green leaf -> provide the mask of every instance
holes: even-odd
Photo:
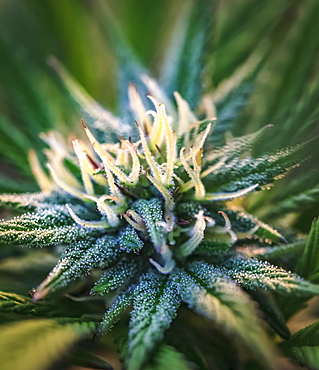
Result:
[[[129,281],[136,275],[140,272],[141,264],[142,261],[138,260],[131,260],[123,258],[117,265],[109,269],[105,272],[94,286],[91,291],[93,293],[102,295],[111,291],[122,285],[128,281]]]
[[[0,292],[0,312],[12,312],[23,315],[27,315],[29,314],[37,316],[46,316],[48,317],[53,316],[57,316],[62,315],[62,311],[58,308],[55,307],[48,304],[41,304],[33,302],[29,298],[16,294],[12,293]]]
[[[271,345],[256,316],[256,312],[253,303],[249,298],[224,272],[217,268],[202,261],[189,264],[186,271],[181,270],[177,270],[173,277],[178,287],[178,291],[183,301],[188,304],[191,309],[212,321],[238,345],[242,343],[259,362],[262,367],[269,368],[273,368],[273,355]]]
[[[131,304],[134,296],[134,291],[135,285],[123,288],[123,286],[113,301],[110,308],[106,312],[100,324],[98,331],[99,336],[104,334],[108,331],[112,329],[115,324],[119,321],[121,316]]]
[[[46,194],[42,193],[26,193],[22,194],[1,194],[0,197],[0,206],[4,206],[14,208],[21,208],[25,210],[33,210],[38,206],[39,206],[41,202],[44,202],[47,196]]]
[[[3,206],[13,208],[18,208],[24,211],[32,211],[37,210],[42,211],[48,208],[56,208],[56,210],[66,213],[65,210],[67,209],[57,206],[65,206],[66,203],[77,205],[79,208],[79,204],[78,200],[67,193],[63,191],[57,190],[59,191],[52,191],[49,193],[43,192],[35,193],[13,194],[0,194],[0,206]],[[88,208],[82,208],[80,212],[88,212]],[[94,213],[90,212],[89,211],[89,215],[94,216]]]
[[[89,230],[74,223],[65,206],[54,206],[40,211],[36,213],[28,213],[10,220],[0,222],[0,242],[7,244],[20,245],[30,245],[39,247],[64,243],[70,243],[89,238],[92,236],[101,234],[101,232],[94,230]],[[83,211],[87,214],[87,210],[80,206],[77,206]]]
[[[307,367],[308,369],[315,370],[319,369],[319,348],[318,346],[314,347],[310,346],[304,346],[300,347],[293,347],[292,350],[292,357],[296,360],[302,365]]]
[[[255,259],[248,259],[237,257],[228,260],[223,265],[224,272],[237,282],[240,286],[250,290],[267,290],[277,292],[277,293],[290,296],[293,291],[295,296],[309,296],[319,294],[319,285],[315,285],[303,279],[297,275],[283,269],[283,268],[272,265],[266,261],[259,261]]]
[[[309,236],[303,253],[297,264],[296,269],[296,273],[312,282],[317,283],[319,282],[319,220],[315,220],[312,224]]]
[[[93,268],[105,268],[115,263],[118,259],[121,253],[116,242],[116,238],[109,236],[106,236],[96,239],[91,238],[85,241],[74,243],[62,254],[57,264],[48,276],[37,289],[33,296],[34,301],[44,297],[49,291],[54,291],[63,287],[80,276],[88,274]]]
[[[260,259],[271,262],[274,261],[284,260],[292,258],[300,257],[304,250],[306,242],[305,240],[297,240],[296,242],[282,245],[267,247],[258,247],[256,251],[253,251],[254,256]]]
[[[257,219],[255,219],[256,223],[258,226],[257,230],[254,232],[254,236],[255,235],[262,238],[267,242],[281,243],[286,242],[286,239],[276,230],[270,226],[262,222]]]
[[[263,317],[273,330],[284,339],[289,339],[291,335],[286,323],[284,316],[275,302],[273,296],[268,292],[258,290],[254,291],[250,290],[248,292],[253,299],[259,304],[259,307],[263,314]]]
[[[210,43],[212,39],[213,3],[207,0],[194,0],[182,4],[173,34],[170,38],[171,42],[167,49],[165,59],[162,65],[160,80],[166,91],[172,98],[174,91],[178,91],[181,95],[190,105],[191,109],[196,108],[202,91],[202,83],[204,64],[207,55],[210,51],[211,47]]]
[[[118,241],[119,244],[121,249],[125,250],[127,252],[133,252],[137,254],[138,254],[141,249],[143,248],[144,244],[144,243],[139,237],[136,231],[133,227],[127,227],[121,232],[119,236]]]
[[[304,209],[318,204],[319,200],[319,187],[315,187],[307,190],[304,189],[298,194],[293,195],[283,199],[281,201],[274,203],[272,208],[267,214],[267,218],[278,218],[288,213],[295,212],[299,213],[301,209]],[[287,188],[287,193],[289,196],[289,192]]]
[[[34,134],[53,126],[54,117],[50,108],[50,102],[43,98],[42,94],[43,90],[43,82],[46,78],[44,74],[35,70],[26,56],[19,52],[17,48],[12,48],[10,41],[4,41],[3,36],[0,41],[0,52],[2,56],[0,63],[0,71],[1,87],[1,92],[7,96],[6,103],[8,108],[13,103],[15,115],[12,117],[21,118],[16,120],[20,133],[10,138],[10,140],[15,142],[20,149],[20,155],[23,162],[23,155],[30,148],[29,144],[35,145],[39,144],[40,140],[37,135]],[[37,81],[41,75],[42,81]]]
[[[251,134],[240,136],[235,138],[231,138],[226,141],[226,144],[221,147],[210,152],[207,158],[209,165],[215,164],[219,160],[223,160],[222,164],[223,163],[227,164],[229,162],[237,159],[241,157],[245,154],[251,152],[255,147],[259,145],[265,134],[265,131],[273,126],[269,125]]]
[[[2,174],[1,173],[0,182],[0,192],[5,193],[11,192],[18,193],[22,193],[28,191],[36,191],[38,190],[38,186],[32,182],[23,178],[24,179],[18,178],[20,179],[13,179]],[[1,205],[1,201],[0,199],[0,203]]]
[[[236,150],[231,147],[236,144],[236,139],[229,144],[229,150],[224,148],[220,151],[216,152],[216,154],[212,153],[211,157],[213,160],[210,164],[217,167],[215,170],[203,178],[203,183],[209,192],[214,191],[233,192],[244,189],[257,184],[261,187],[272,183],[278,178],[286,174],[287,170],[298,163],[296,156],[301,147],[296,147],[292,149],[287,149],[264,155],[256,158],[249,155],[243,157],[238,154],[234,157]]]
[[[134,86],[141,97],[143,103],[146,107],[150,107],[148,99],[145,99],[149,92],[149,89],[142,80],[145,76],[148,80],[149,72],[141,63],[138,56],[124,31],[124,27],[117,20],[112,13],[110,7],[103,3],[100,9],[100,16],[101,26],[107,36],[111,41],[116,58],[118,79],[119,96],[118,98],[119,102],[118,106],[121,117],[124,123],[132,125],[132,133],[135,128],[133,115],[127,108],[130,104],[128,90],[130,85]]]
[[[134,291],[133,310],[131,313],[131,318],[129,330],[128,353],[127,362],[128,370],[135,370],[142,369],[152,352],[155,348],[156,344],[163,340],[164,332],[170,327],[172,320],[176,317],[177,311],[181,302],[178,296],[175,285],[170,278],[154,272],[151,272],[141,276],[140,280]]]
[[[315,323],[302,329],[297,332],[293,334],[290,341],[286,341],[281,344],[281,347],[285,354],[299,362],[300,364],[309,368],[315,370],[319,369],[319,322],[315,322]]]
[[[90,334],[95,330],[95,326],[90,323],[74,323],[63,326],[52,320],[41,319],[39,320],[31,320],[11,323],[1,327],[0,348],[1,366],[3,370],[19,369],[30,370],[42,370],[52,365],[64,355],[68,352],[72,345],[77,342],[81,338]]]
[[[77,348],[79,349],[74,350],[70,356],[69,358],[69,362],[77,366],[93,369],[106,370],[113,370],[113,367],[103,359],[102,358],[97,356],[93,353],[86,350],[82,348]]]
[[[183,354],[179,353],[176,349],[170,346],[163,344],[161,344],[152,357],[152,364],[145,367],[145,370],[166,370],[169,368],[176,370],[189,370],[191,363],[187,362]]]
[[[213,255],[218,255],[221,253],[226,252],[231,248],[231,244],[225,242],[225,243],[212,240],[205,240],[204,238],[204,241],[200,243],[200,244],[193,253],[193,254],[198,255],[204,255],[208,256]]]
[[[142,199],[134,204],[134,210],[136,210],[142,218],[145,223],[147,230],[152,241],[155,247],[157,248],[163,245],[163,228],[156,223],[164,221],[163,220],[162,203],[158,198],[154,198],[149,201]]]
[[[97,139],[103,142],[115,142],[118,138],[118,136],[130,136],[132,131],[131,126],[125,123],[104,108],[98,103],[79,85],[56,59],[51,58],[50,63],[60,76],[66,88],[75,102],[81,110],[84,115],[84,120],[93,132]]]
[[[224,2],[218,5],[218,15],[216,18],[216,30],[214,39],[213,66],[212,77],[214,82],[218,85],[234,73],[237,69],[241,67],[249,55],[260,46],[261,41],[266,37],[266,44],[268,44],[267,36],[273,38],[276,34],[270,32],[279,27],[281,18],[276,19],[276,15],[283,14],[287,11],[287,2],[282,1],[278,2],[265,3],[261,3],[250,0],[243,3],[234,3]],[[286,30],[286,23],[283,21],[284,27],[280,28],[281,31]],[[262,50],[268,50],[267,45],[263,44]],[[278,45],[276,42],[270,45]]]
[[[238,119],[243,109],[247,106],[249,99],[255,89],[257,75],[260,69],[261,64],[256,55],[252,56],[254,57],[248,59],[248,60],[240,69],[240,71],[236,71],[235,75],[224,81],[209,98],[212,99],[213,104],[215,104],[217,112],[217,122],[210,135],[209,141],[215,144],[224,144],[226,133],[232,130],[234,122]]]

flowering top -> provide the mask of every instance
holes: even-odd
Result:
[[[265,131],[228,140],[225,146],[218,148],[211,147],[214,118],[207,114],[199,120],[179,94],[175,93],[178,115],[164,109],[172,104],[154,93],[156,99],[149,97],[156,110],[146,110],[140,96],[131,85],[129,92],[130,105],[137,121],[135,140],[128,136],[134,132],[90,100],[86,106],[97,125],[96,110],[101,110],[99,117],[106,116],[123,134],[116,143],[101,143],[89,122],[83,124],[88,140],[73,140],[74,155],[70,153],[59,134],[53,133],[43,136],[49,147],[46,151],[51,178],[46,175],[33,153],[31,159],[34,172],[43,191],[39,194],[5,195],[0,197],[2,203],[14,205],[33,211],[0,224],[0,242],[33,246],[63,245],[65,248],[58,262],[46,279],[33,292],[33,302],[37,301],[97,268],[104,272],[90,289],[91,294],[104,294],[114,291],[114,297],[101,321],[97,334],[103,334],[115,324],[128,308],[132,307],[128,341],[127,365],[129,370],[142,370],[150,354],[161,340],[175,317],[182,302],[198,313],[217,323],[236,342],[249,348],[251,355],[261,363],[271,364],[273,355],[247,290],[273,290],[286,295],[293,290],[302,295],[319,293],[318,287],[283,269],[264,261],[262,257],[262,248],[251,248],[240,241],[250,239],[257,245],[286,242],[284,238],[275,230],[244,211],[239,202],[235,203],[231,200],[268,185],[294,165],[293,150],[286,150],[256,158],[251,155],[251,150]]]
[[[87,203],[94,202],[102,216],[100,220],[95,221],[83,220],[69,205],[65,205],[74,221],[83,227],[107,229],[119,227],[122,218],[136,230],[143,234],[148,232],[157,256],[148,259],[161,273],[169,273],[175,265],[173,257],[182,258],[192,253],[202,241],[207,227],[216,233],[229,234],[228,242],[233,243],[237,240],[237,236],[231,229],[231,223],[226,213],[220,212],[224,219],[224,226],[215,228],[215,220],[207,215],[199,205],[198,212],[192,215],[196,222],[185,227],[176,214],[176,205],[191,201],[219,201],[231,199],[241,196],[255,189],[258,183],[232,192],[207,192],[202,180],[217,169],[224,165],[224,157],[214,161],[205,156],[204,145],[211,130],[215,117],[199,121],[190,110],[186,101],[182,99],[178,93],[175,94],[179,113],[178,123],[166,114],[165,105],[148,95],[155,107],[155,111],[145,109],[141,99],[136,91],[130,92],[142,119],[140,123],[136,122],[140,140],[133,143],[130,139],[122,139],[116,144],[100,144],[87,126],[81,121],[91,145],[75,139],[73,145],[81,173],[81,182],[69,173],[65,177],[65,168],[61,169],[54,153],[54,146],[59,146],[51,141],[51,151],[47,154],[50,160],[48,166],[57,185],[70,194]],[[158,218],[152,233],[139,213],[131,209],[135,200],[142,198],[147,199],[158,196],[164,203],[158,202],[159,212],[164,214]],[[186,240],[176,245],[176,240]]]

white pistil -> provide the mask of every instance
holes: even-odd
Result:
[[[134,85],[130,85],[129,88],[128,92],[130,107],[134,115],[136,120],[140,121],[143,125],[144,130],[148,133],[150,133],[152,129],[151,121],[150,120],[146,113],[146,110],[143,103],[141,98],[136,89]]]
[[[122,213],[120,217],[124,217],[127,222],[133,227],[138,230],[141,231],[145,232],[146,230],[146,226],[144,221],[135,211],[131,210],[127,210],[126,213]]]
[[[235,232],[231,230],[231,223],[228,217],[225,212],[221,211],[217,212],[221,214],[222,214],[223,217],[225,221],[225,227],[226,233],[228,233],[229,234],[231,238],[231,242],[232,244],[236,242],[237,240],[237,236]]]
[[[201,173],[201,178],[203,178],[210,174],[211,173],[215,171],[224,165],[226,157],[223,157],[222,159],[215,164],[207,168],[206,170]]]
[[[172,130],[171,126],[168,121],[168,117],[167,117],[164,104],[160,104],[154,99],[150,96],[148,96],[155,106],[157,111],[154,115],[155,118],[154,123],[154,128],[151,133],[150,140],[151,145],[160,147],[161,141],[159,137],[157,138],[156,130],[161,132],[161,136],[164,134],[166,141],[166,170],[165,175],[163,181],[165,185],[169,185],[172,181],[172,177],[176,160],[176,140],[177,142],[176,134]],[[152,135],[154,131],[154,137]]]
[[[152,155],[147,143],[145,135],[140,125],[136,122],[136,125],[139,131],[140,136],[143,149],[144,150],[145,158],[147,162],[154,177],[157,181],[161,182],[162,176],[158,163],[157,163]]]
[[[74,196],[83,200],[85,200],[84,195],[86,194],[61,180],[56,173],[52,166],[48,163],[47,166],[49,169],[53,178],[57,185],[68,193]]]
[[[134,145],[127,140],[123,141],[124,144],[128,150],[131,156],[132,160],[132,168],[131,172],[128,177],[130,181],[128,182],[132,185],[133,185],[137,184],[140,175],[141,167],[139,160],[138,155],[135,148],[134,149]]]
[[[113,208],[105,203],[104,200],[108,199],[110,198],[106,196],[102,196],[99,198],[92,196],[87,195],[85,197],[95,202],[96,202],[98,208],[101,213],[107,217],[108,222],[110,226],[115,227],[118,225],[119,221],[118,217]],[[116,199],[118,198],[111,197],[111,198]]]
[[[123,146],[123,142],[121,148],[118,149],[117,152],[115,163],[116,166],[124,166],[126,170],[127,169],[129,168],[129,154],[125,148]]]
[[[167,110],[174,120],[176,120],[176,110],[172,102],[171,101],[164,92],[159,86],[155,80],[146,75],[141,75],[141,78],[144,83],[147,87],[151,95],[153,96],[159,101],[163,102],[164,103]]]
[[[109,228],[110,226],[107,222],[103,220],[99,221],[87,221],[80,218],[75,214],[71,207],[67,204],[66,203],[66,208],[67,208],[73,220],[78,224],[85,227],[91,228],[95,228],[102,229]]]
[[[79,161],[82,178],[82,179],[86,193],[90,195],[94,195],[94,189],[91,181],[90,176],[87,170],[87,168],[84,162],[84,158],[86,158],[86,153],[84,153],[82,149],[78,140],[75,140],[71,143],[73,143],[74,150],[77,157]]]
[[[178,92],[174,92],[174,96],[177,103],[178,109],[179,120],[178,127],[178,135],[179,137],[183,135],[185,136],[184,139],[184,144],[188,149],[189,147],[189,135],[190,125],[198,121],[197,117],[194,114],[190,109],[188,103],[182,98]]]
[[[206,226],[206,222],[210,224],[210,226],[214,226],[215,222],[212,218],[204,216],[204,212],[205,211],[201,210],[195,215],[196,221],[194,227],[190,230],[190,234],[191,238],[186,242],[180,246],[179,252],[179,256],[181,257],[185,257],[191,254],[199,245],[202,241],[204,237],[204,233]]]
[[[127,175],[123,172],[116,166],[112,163],[115,159],[110,160],[110,155],[104,150],[102,146],[95,138],[91,132],[86,125],[82,122],[83,126],[90,141],[95,151],[101,159],[104,165],[105,169],[106,173],[107,172],[107,168],[115,174],[119,180],[120,181],[124,183],[124,184],[129,183],[129,179]]]
[[[232,199],[243,196],[244,195],[253,190],[257,187],[259,186],[259,184],[255,184],[251,186],[241,190],[235,192],[223,193],[207,193],[204,198],[204,200],[213,201],[219,201]]]
[[[182,164],[192,181],[195,187],[195,199],[203,199],[205,196],[205,188],[201,181],[200,177],[201,163],[201,158],[202,152],[196,154],[192,153],[193,170],[191,167],[190,167],[185,158],[184,154],[186,149],[182,148],[180,152],[180,157]],[[186,186],[182,186],[180,190],[180,192],[185,192],[184,187]]]
[[[152,265],[161,273],[163,274],[167,274],[171,272],[175,266],[175,262],[173,258],[172,257],[172,253],[168,246],[165,244],[163,245],[162,245],[159,252],[164,263],[164,265],[163,266],[151,258],[149,260]]]
[[[43,192],[47,192],[52,190],[54,184],[47,175],[44,171],[42,167],[34,150],[30,150],[29,153],[29,157],[28,157],[32,172],[38,184]]]
[[[204,146],[204,144],[211,129],[212,125],[212,123],[209,123],[206,128],[205,130],[204,130],[200,133],[196,135],[194,135],[194,139],[191,147],[185,154],[185,156],[186,160],[190,159],[194,153],[195,156]]]
[[[151,114],[154,118],[153,126],[149,137],[150,145],[152,150],[156,150],[156,147],[161,147],[161,145],[164,139],[165,129],[165,120],[167,120],[165,112],[165,108],[164,105],[160,105],[153,97],[149,96],[148,97],[153,103],[156,108],[156,112],[155,112],[151,110],[146,112],[147,114]]]
[[[116,197],[122,201],[123,201],[123,196],[120,191],[115,184],[113,175],[108,167],[105,167],[106,176],[108,183],[111,195],[115,197]]]
[[[173,177],[176,159],[176,154],[177,138],[176,133],[172,131],[170,127],[167,122],[167,129],[166,134],[167,132],[166,143],[166,169],[164,181],[164,184],[168,185],[172,183],[172,179]]]

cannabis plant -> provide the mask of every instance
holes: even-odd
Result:
[[[46,278],[30,291],[30,296],[0,292],[0,310],[12,321],[2,327],[0,345],[1,361],[5,368],[42,369],[52,365],[67,351],[72,364],[108,370],[111,366],[85,349],[71,349],[75,342],[87,337],[97,341],[113,337],[126,369],[273,369],[277,367],[279,355],[294,359],[314,369],[318,369],[318,322],[291,335],[285,323],[290,316],[302,308],[308,299],[319,294],[318,277],[318,243],[319,223],[315,220],[308,239],[299,239],[290,228],[279,231],[246,211],[242,200],[248,193],[267,192],[272,184],[305,160],[307,143],[270,152],[259,154],[261,143],[272,129],[269,125],[254,133],[236,137],[227,134],[231,121],[244,104],[262,63],[262,57],[249,61],[244,78],[232,80],[223,93],[201,95],[198,64],[205,45],[204,38],[205,30],[190,18],[189,25],[185,28],[178,55],[175,42],[169,61],[175,53],[175,64],[164,71],[163,88],[137,63],[121,37],[116,37],[124,89],[120,119],[93,100],[55,59],[51,58],[50,63],[58,73],[71,97],[82,110],[81,131],[78,138],[73,137],[72,146],[58,131],[40,135],[47,145],[45,151],[48,171],[41,164],[35,152],[30,155],[31,166],[42,192],[0,195],[1,205],[15,210],[15,217],[0,222],[0,243],[12,246],[45,247],[52,253],[43,254],[43,266],[52,265],[52,256],[60,254],[58,261]],[[43,317],[18,322],[12,313]],[[193,59],[180,57],[191,49]],[[44,352],[41,361],[37,359],[38,352]]]

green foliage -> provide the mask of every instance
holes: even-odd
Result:
[[[71,355],[69,360],[72,364],[83,367],[88,368],[106,370],[113,370],[113,367],[111,365],[101,358],[86,350],[79,348],[77,350],[73,351]]]
[[[59,63],[56,59],[51,59],[50,63],[59,74],[68,92],[76,105],[81,111],[85,120],[99,139],[105,142],[114,142],[118,136],[130,134],[132,128],[128,125],[123,123],[110,112],[105,109],[90,96],[69,74]]]
[[[131,227],[128,227],[120,234],[119,239],[119,244],[121,248],[122,249],[128,252],[134,251],[133,252],[137,253],[142,249],[144,244],[142,240],[139,237],[135,229]]]
[[[319,287],[304,280],[298,276],[287,271],[279,267],[274,266],[269,263],[252,259],[247,260],[239,258],[227,260],[222,266],[225,268],[227,274],[241,286],[247,289],[257,290],[258,289],[274,291],[280,294],[288,295],[293,291],[295,296],[302,295],[319,294]]]
[[[260,63],[258,63],[254,60],[248,60],[244,66],[242,71],[238,71],[235,75],[225,82],[225,85],[220,86],[214,94],[210,97],[216,108],[217,122],[213,130],[211,141],[215,144],[224,144],[225,140],[225,135],[232,129],[233,123],[239,117],[246,106],[255,88],[256,82],[256,78],[258,74]],[[254,55],[254,59],[258,58]],[[231,84],[231,90],[229,87]]]
[[[33,298],[38,299],[45,294],[48,289],[52,291],[67,285],[70,282],[81,276],[89,273],[94,268],[105,268],[113,265],[115,261],[119,258],[120,252],[117,246],[115,237],[105,236],[101,238],[93,239],[86,238],[87,240],[71,244],[71,246],[62,253],[61,258],[51,273],[47,278],[39,287]]]
[[[133,370],[142,368],[155,345],[163,339],[165,330],[168,329],[172,321],[176,316],[178,308],[180,304],[180,300],[177,293],[175,284],[168,278],[151,272],[140,277],[140,280],[134,292],[133,309],[131,316],[130,327],[128,341],[128,352],[127,363],[128,369]]]
[[[282,343],[282,348],[284,352],[293,358],[302,365],[315,370],[319,368],[318,363],[319,345],[318,326],[318,322],[304,328],[293,334],[290,341]]]
[[[258,259],[266,260],[270,262],[283,261],[292,257],[294,259],[300,256],[304,250],[306,242],[305,240],[297,240],[296,242],[287,244],[280,245],[269,247],[264,247],[257,250],[255,254]]]
[[[268,211],[267,217],[279,217],[283,214],[294,212],[298,212],[300,207],[305,208],[317,204],[319,199],[319,188],[313,188],[305,191],[302,191],[298,194],[294,195],[287,199],[281,202],[269,212]]]
[[[59,309],[45,305],[40,304],[32,302],[30,299],[18,295],[13,293],[0,292],[0,312],[12,312],[23,315],[27,314],[31,314],[37,316],[54,316],[59,315]]]
[[[23,322],[16,322],[2,326],[2,333],[0,341],[0,352],[2,360],[2,369],[7,370],[14,368],[19,368],[29,370],[43,369],[60,359],[63,355],[67,353],[71,346],[80,339],[92,333],[95,328],[94,324],[87,322],[61,325],[52,320],[43,319],[37,320],[30,320]]]
[[[138,261],[131,260],[123,258],[117,265],[111,268],[103,274],[99,281],[93,287],[91,292],[103,295],[104,294],[117,288],[122,285],[127,281],[131,280],[139,273],[141,269],[139,267]]]
[[[211,25],[213,18],[213,4],[209,2],[196,0],[192,2],[187,2],[183,5],[172,36],[162,66],[160,80],[163,87],[171,99],[174,91],[178,91],[189,103],[192,109],[195,109],[200,99],[202,88],[203,70],[208,58],[207,55],[212,49],[212,29]]]
[[[319,270],[319,233],[319,224],[318,220],[315,220],[312,225],[310,232],[309,237],[302,255],[298,262],[296,268],[296,272],[310,281],[317,283],[319,278],[318,274]]]
[[[239,343],[243,343],[260,362],[260,365],[271,367],[271,347],[254,313],[254,307],[248,296],[242,291],[225,275],[219,270],[207,264],[197,262],[190,265],[187,271],[179,271],[174,278],[178,280],[179,290],[183,301],[187,303],[196,312],[206,317],[216,323],[225,333],[234,338],[235,342]]]
[[[289,340],[291,335],[290,331],[287,326],[285,318],[278,305],[275,301],[273,296],[268,292],[260,290],[254,290],[256,291],[248,290],[253,299],[259,304],[259,308],[263,314],[263,318],[269,325],[278,335],[284,339]]]
[[[113,291],[114,297],[99,326],[97,337],[109,331],[132,306],[125,356],[127,367],[132,370],[138,370],[152,363],[158,345],[165,340],[165,333],[170,327],[182,302],[197,313],[211,321],[236,348],[244,347],[250,354],[240,360],[244,365],[248,359],[267,369],[272,368],[273,348],[260,322],[250,295],[261,304],[265,319],[278,334],[288,338],[289,334],[277,304],[266,303],[263,295],[265,291],[306,299],[319,293],[317,286],[286,270],[261,260],[266,249],[256,255],[260,260],[243,257],[234,243],[241,237],[247,238],[256,237],[261,245],[268,242],[281,243],[286,240],[280,233],[242,210],[233,210],[223,201],[241,196],[257,187],[272,182],[294,164],[297,150],[293,149],[255,158],[251,154],[265,130],[228,141],[224,147],[210,152],[203,160],[203,173],[210,172],[207,176],[201,176],[201,165],[197,155],[202,155],[198,142],[203,146],[210,127],[203,121],[204,130],[181,133],[180,142],[187,146],[190,139],[194,142],[189,149],[183,148],[177,158],[177,145],[162,104],[155,103],[156,111],[153,129],[158,136],[146,138],[139,125],[141,148],[137,155],[131,141],[121,141],[130,149],[130,159],[117,166],[119,146],[108,146],[117,158],[105,151],[85,125],[85,129],[96,153],[103,163],[104,170],[96,158],[86,162],[87,152],[83,156],[78,142],[73,142],[80,167],[63,159],[68,175],[62,178],[64,169],[54,171],[54,140],[48,155],[53,178],[63,190],[36,194],[2,196],[2,204],[24,210],[33,211],[0,223],[0,239],[1,243],[43,247],[62,244],[66,247],[52,271],[33,293],[33,301],[38,301],[89,274],[95,276],[95,268],[104,271],[91,289],[91,294],[103,295]],[[40,311],[38,304],[5,296],[3,306],[13,311],[30,313]],[[57,322],[66,325],[81,322],[81,318],[62,315]],[[304,253],[309,254],[310,239]],[[50,309],[45,307],[46,316],[50,315]],[[98,189],[91,184],[98,181]],[[183,115],[184,106],[178,114]]]
[[[168,364],[172,368],[179,370],[188,370],[190,367],[190,363],[187,362],[182,354],[176,351],[173,347],[166,345],[161,345],[156,351],[153,357],[153,364],[148,366],[147,366],[146,370],[162,370],[167,369]]]
[[[211,190],[221,187],[223,191],[234,191],[258,184],[260,186],[271,184],[275,179],[285,174],[290,166],[291,167],[297,163],[294,157],[294,150],[290,150],[280,151],[271,155],[264,155],[258,158],[250,157],[242,158],[239,156],[246,146],[243,146],[242,150],[238,148],[237,140],[233,140],[221,153],[211,155],[213,159],[210,164],[213,166],[215,165],[219,167],[213,174],[210,174],[204,178],[204,184]],[[236,171],[234,171],[229,175],[230,169],[232,169],[236,167]],[[238,158],[233,156],[238,153]]]
[[[0,239],[0,243],[34,246],[41,247],[61,243],[70,243],[85,239],[91,234],[84,229],[75,224],[71,217],[66,217],[65,211],[60,211],[59,207],[34,214],[27,214],[12,220],[13,221],[2,221],[0,224],[0,230],[1,234]],[[92,235],[97,234],[95,231]]]

